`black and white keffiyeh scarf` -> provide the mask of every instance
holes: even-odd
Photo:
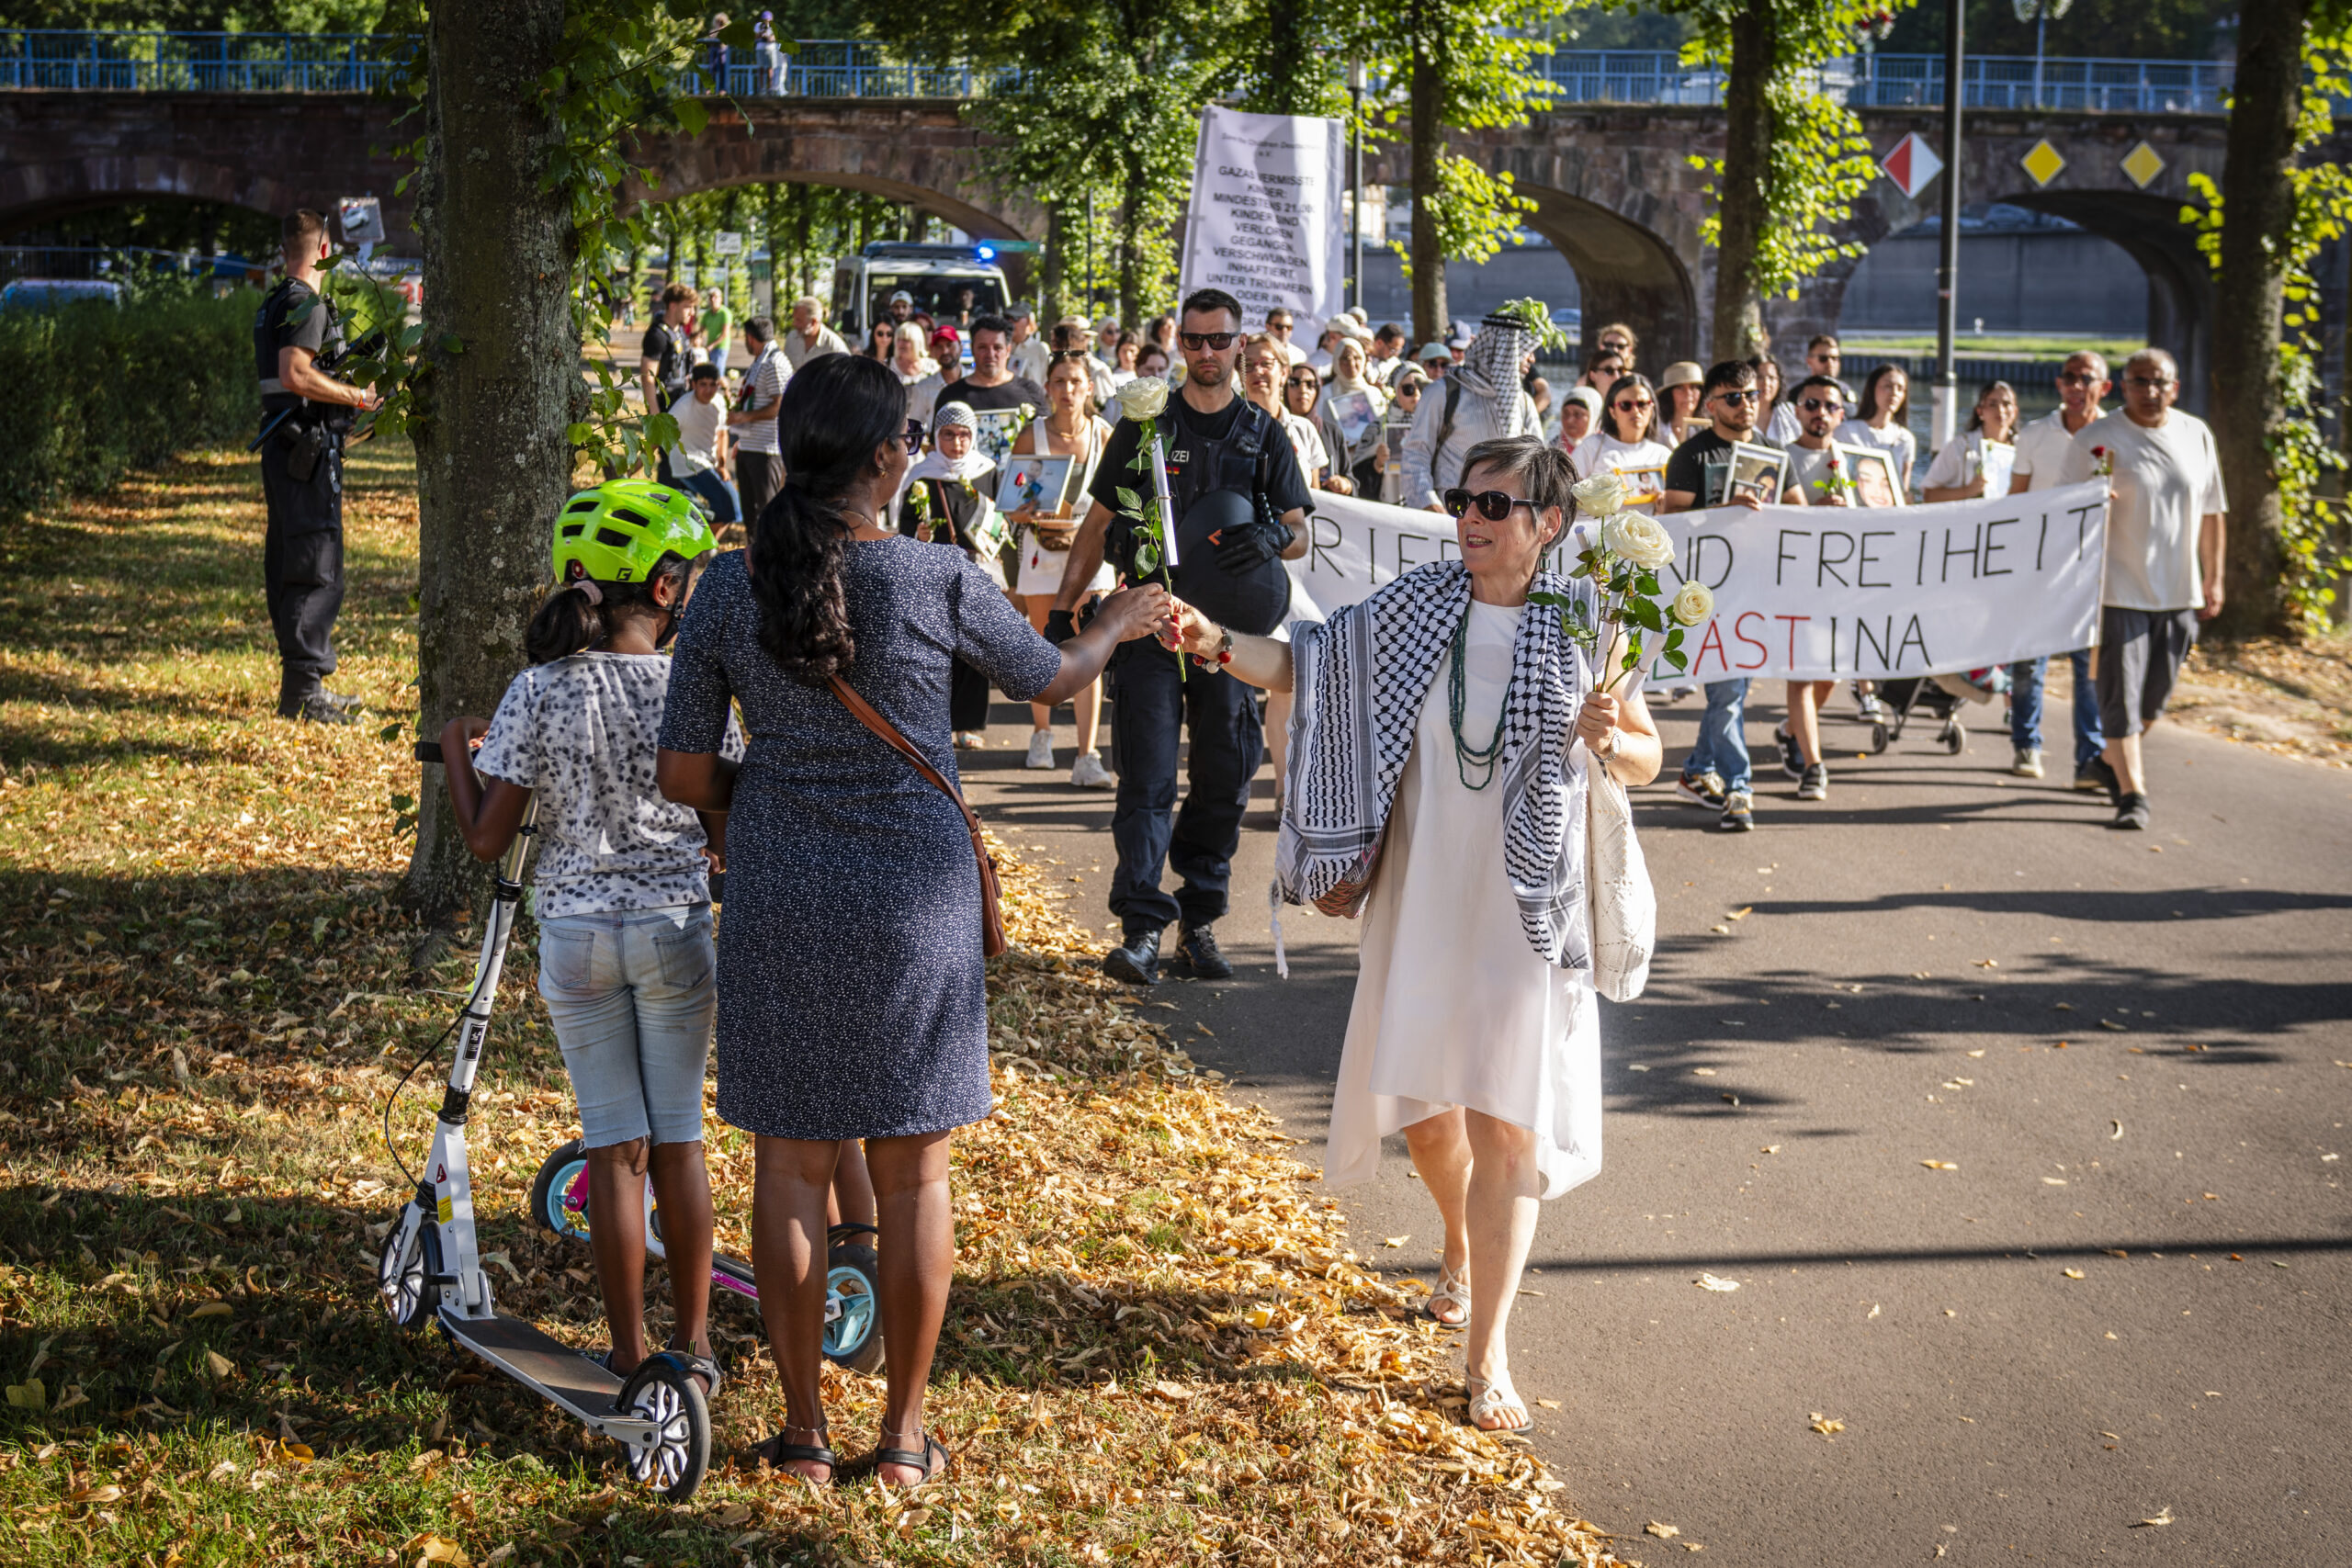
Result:
[[[1293,625],[1294,699],[1283,812],[1277,842],[1276,891],[1283,901],[1309,904],[1350,882],[1365,882],[1380,847],[1426,698],[1470,604],[1470,575],[1464,564],[1452,560],[1420,566],[1319,625]],[[1505,863],[1527,941],[1547,962],[1580,973],[1591,968],[1584,881],[1583,760],[1572,755],[1573,724],[1589,679],[1582,652],[1563,636],[1556,613],[1535,605],[1521,618],[1505,700],[1503,750],[1498,770],[1504,802]],[[1589,597],[1589,581],[1539,572],[1532,590]]]

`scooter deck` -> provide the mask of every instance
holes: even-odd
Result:
[[[643,1421],[624,1416],[617,1403],[626,1381],[544,1332],[532,1323],[503,1314],[485,1319],[455,1318],[444,1313],[440,1321],[454,1339],[501,1370],[537,1389],[591,1423],[624,1422],[641,1427]]]

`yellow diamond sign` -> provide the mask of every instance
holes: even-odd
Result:
[[[2065,166],[2066,159],[2045,139],[2037,142],[2020,160],[2021,166],[2038,186],[2045,186],[2060,174]]]
[[[2146,188],[2166,167],[2165,160],[2143,139],[2121,162],[2121,169],[2141,188]]]

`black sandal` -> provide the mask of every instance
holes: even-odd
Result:
[[[927,1483],[951,1462],[952,1456],[949,1450],[933,1437],[925,1433],[923,1451],[890,1447],[880,1447],[874,1450],[861,1469],[870,1466],[878,1484],[880,1467],[888,1465],[917,1469],[922,1472],[922,1480],[912,1484],[919,1485]]]
[[[787,1426],[772,1437],[743,1451],[755,1465],[763,1464],[777,1474],[792,1473],[794,1479],[809,1481],[819,1484],[830,1483],[840,1465],[835,1453],[826,1443],[795,1444],[785,1440],[789,1432],[795,1430],[812,1430],[821,1438],[827,1436],[823,1427],[805,1428]],[[820,1462],[828,1467],[827,1483],[817,1483],[814,1478],[784,1472],[784,1463],[796,1462]]]
[[[672,1347],[650,1353],[647,1359],[664,1359],[684,1374],[701,1379],[705,1385],[704,1393],[707,1404],[715,1401],[726,1381],[724,1371],[714,1358],[703,1356],[687,1349]]]

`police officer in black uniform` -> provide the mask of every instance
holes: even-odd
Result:
[[[297,209],[281,228],[285,278],[266,296],[254,321],[255,360],[266,422],[287,414],[261,445],[262,478],[267,517],[264,560],[266,600],[282,662],[278,715],[300,721],[350,725],[357,699],[326,691],[322,681],[336,668],[331,631],[343,597],[342,447],[355,412],[377,406],[376,394],[334,379],[317,368],[315,361],[340,354],[344,345],[337,313],[318,287],[330,243],[325,219],[314,209]]]
[[[1133,985],[1157,983],[1164,928],[1181,922],[1178,958],[1196,978],[1223,978],[1233,972],[1216,942],[1212,923],[1227,910],[1230,869],[1253,779],[1264,756],[1262,722],[1254,692],[1221,670],[1193,668],[1181,682],[1178,657],[1151,638],[1124,644],[1106,670],[1114,701],[1112,726],[1119,775],[1113,829],[1118,861],[1109,903],[1123,923],[1123,942],[1104,958],[1104,971]],[[1271,414],[1238,396],[1233,375],[1243,344],[1240,302],[1220,290],[1203,288],[1183,300],[1178,341],[1186,365],[1182,384],[1159,416],[1179,548],[1172,591],[1222,624],[1263,636],[1283,624],[1291,581],[1281,561],[1304,556],[1312,497],[1285,433]],[[1119,570],[1136,578],[1137,535],[1116,493],[1149,494],[1152,476],[1135,463],[1141,428],[1124,420],[1115,428],[1091,481],[1092,505],[1075,536],[1046,636],[1059,642],[1074,635],[1073,613],[1106,555]],[[1191,745],[1184,805],[1176,810],[1178,748],[1189,726]],[[1184,884],[1173,897],[1159,886],[1163,862],[1171,863]]]

